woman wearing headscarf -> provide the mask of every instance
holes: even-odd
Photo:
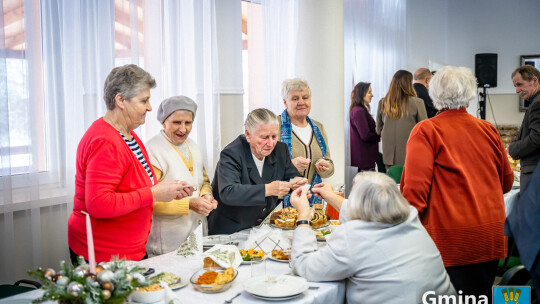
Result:
[[[330,151],[327,136],[324,128],[321,123],[312,119],[308,116],[311,109],[311,91],[307,82],[299,78],[287,79],[282,83],[282,96],[284,104],[286,108],[280,116],[280,126],[279,133],[280,141],[286,144],[288,147],[292,162],[302,176],[305,177],[312,186],[321,182],[323,178],[327,178],[333,175],[334,171],[334,166],[330,156]],[[309,203],[312,204],[320,202],[320,198],[312,196]],[[284,198],[284,207],[290,206],[288,194]]]
[[[193,194],[189,197],[167,202],[154,202],[153,223],[147,246],[147,250],[150,255],[158,255],[173,251],[177,248],[189,237],[195,240],[195,233],[199,234],[199,240],[207,229],[206,216],[218,206],[212,195],[212,190],[208,176],[204,167],[202,154],[197,144],[188,137],[192,129],[197,109],[196,103],[187,96],[175,96],[163,100],[158,109],[157,120],[162,123],[163,129],[146,143],[146,145],[157,180],[163,181],[176,180],[183,180],[194,186]],[[201,229],[196,230],[200,225]]]
[[[376,131],[376,125],[375,121],[369,112],[370,108],[370,104],[373,97],[371,83],[359,82],[354,88],[351,94],[350,117],[350,145],[351,165],[358,168],[358,171],[375,171],[375,165],[378,159],[379,154],[378,145],[380,138]]]
[[[439,114],[416,125],[411,133],[407,147],[407,156],[400,185],[403,195],[418,211],[419,217],[439,249],[447,271],[456,289],[463,291],[464,295],[485,295],[491,299],[491,289],[496,273],[498,260],[506,256],[506,241],[504,236],[505,208],[503,194],[511,189],[513,182],[513,173],[509,165],[506,151],[498,131],[491,123],[474,117],[466,112],[469,102],[476,99],[477,89],[477,82],[470,69],[463,67],[447,66],[437,71],[430,83],[429,93]]]
[[[399,70],[394,75],[388,91],[386,95],[379,103],[377,111],[376,128],[377,133],[381,135],[382,145],[383,161],[387,169],[391,166],[396,165],[403,165],[405,162],[406,146],[409,135],[414,126],[420,121],[428,118],[423,100],[417,97],[413,85],[413,75],[409,72],[405,70]]]
[[[175,180],[163,182],[157,181],[144,145],[133,130],[145,123],[146,113],[152,110],[150,102],[150,89],[156,86],[154,78],[147,72],[134,64],[114,68],[106,78],[104,86],[104,98],[107,108],[105,115],[94,122],[87,130],[79,143],[77,151],[74,205],[68,221],[68,241],[71,260],[76,264],[78,254],[88,260],[88,250],[86,224],[86,215],[90,217],[92,229],[96,262],[110,261],[113,256],[130,260],[140,260],[146,257],[146,245],[152,222],[153,203],[157,201],[169,201],[191,195],[193,188],[185,187],[188,183]]]

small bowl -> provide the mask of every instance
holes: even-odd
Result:
[[[136,290],[130,294],[131,300],[135,302],[142,303],[154,303],[159,301],[163,299],[165,293],[165,289],[161,287],[161,289],[153,291],[138,291]]]
[[[226,283],[222,284],[200,284],[196,283],[199,277],[204,273],[210,271],[215,271],[219,273],[226,271],[224,268],[216,267],[210,267],[201,269],[193,274],[190,279],[191,284],[193,285],[194,289],[200,292],[207,293],[217,293],[222,292],[230,288],[233,282],[236,278],[238,274],[238,270],[234,269],[234,276],[232,280]]]

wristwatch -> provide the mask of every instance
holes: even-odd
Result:
[[[311,221],[305,220],[298,220],[297,222],[296,220],[296,224],[297,226],[301,225],[306,224],[310,226],[312,226],[312,225]]]

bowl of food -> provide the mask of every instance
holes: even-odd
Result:
[[[164,288],[157,283],[155,283],[148,286],[143,287],[139,287],[139,288],[132,292],[130,296],[132,301],[140,303],[154,303],[159,301],[163,299],[164,295]]]
[[[217,293],[222,292],[230,288],[233,282],[238,275],[238,271],[232,267],[226,269],[219,267],[211,267],[209,268],[204,268],[196,272],[191,276],[190,281],[193,286],[195,290],[205,293]]]
[[[243,260],[241,264],[250,264],[254,262],[258,262],[262,261],[266,258],[265,254],[263,250],[258,250],[251,248],[246,250],[242,249],[239,249],[240,255],[241,255]]]

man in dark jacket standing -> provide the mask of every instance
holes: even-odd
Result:
[[[518,94],[524,99],[529,102],[528,108],[519,131],[518,139],[509,145],[508,151],[511,157],[515,159],[520,159],[520,191],[523,191],[525,187],[536,167],[540,158],[540,86],[539,82],[540,76],[540,72],[534,67],[527,64],[516,69],[512,74],[512,80]]]
[[[414,74],[414,83],[413,85],[418,97],[422,99],[424,102],[428,118],[434,117],[437,112],[430,97],[428,92],[429,84],[432,75],[429,69],[425,68],[419,68]]]

